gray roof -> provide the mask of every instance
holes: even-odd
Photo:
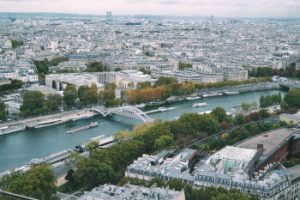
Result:
[[[257,145],[259,144],[263,144],[263,155],[266,156],[270,155],[272,153],[287,141],[293,136],[294,132],[292,129],[280,128],[282,129],[278,129],[267,132],[264,133],[246,140],[236,145],[236,146],[244,148],[255,149],[257,149]]]

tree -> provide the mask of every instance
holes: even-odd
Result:
[[[6,114],[7,112],[6,111],[6,107],[4,103],[4,101],[3,103],[0,99],[0,120],[4,120],[6,118]]]
[[[82,97],[82,101],[85,105],[96,104],[98,102],[99,98],[98,89],[96,84],[92,84],[91,86],[86,89],[85,90]]]
[[[84,71],[89,72],[98,72],[109,71],[109,68],[101,62],[97,62],[99,61],[95,62],[92,62],[87,65],[87,69]]]
[[[37,91],[26,91],[24,94],[23,99],[23,103],[20,108],[21,114],[23,116],[29,116],[41,114],[44,104],[45,100],[44,96],[41,92]]]
[[[280,104],[282,100],[281,98],[281,94],[280,93],[278,94],[271,95],[265,96],[261,96],[260,99],[260,106],[264,108],[265,107],[266,107],[276,104]]]
[[[284,99],[286,103],[287,108],[292,109],[299,109],[300,107],[300,89],[296,88],[298,89],[290,89],[290,90],[287,95],[286,95]]]
[[[237,125],[241,125],[245,123],[246,121],[244,115],[240,114],[237,114],[234,118],[234,124]]]
[[[7,185],[6,189],[7,191],[32,197],[35,198],[46,200],[51,200],[54,196],[56,192],[55,179],[49,166],[45,165],[39,165],[41,166],[32,167],[29,171],[24,174],[12,175],[14,176]]]
[[[83,99],[85,94],[89,88],[88,86],[84,85],[83,85],[79,87],[78,92],[78,97],[80,100],[81,102]]]
[[[105,103],[105,107],[116,107],[121,105],[122,104],[122,100],[120,99],[113,99],[111,100],[106,100]]]
[[[77,184],[83,186],[87,186],[89,189],[102,184],[107,183],[112,183],[114,182],[116,177],[115,177],[113,168],[107,164],[100,161],[96,159],[88,158],[82,158],[76,165],[77,169],[75,174],[74,172],[74,179]]]
[[[90,142],[87,146],[87,147],[89,151],[90,152],[95,150],[99,147],[99,143],[97,141],[94,141]]]
[[[45,106],[47,110],[51,112],[56,111],[58,111],[60,106],[61,106],[62,102],[62,97],[60,95],[56,94],[51,94],[49,95],[48,95],[46,100],[45,102]]]
[[[77,90],[75,86],[73,85],[67,85],[67,87],[65,88],[63,92],[64,96],[64,100],[67,106],[70,107],[74,106],[75,104],[75,102],[78,96],[77,95]]]
[[[264,119],[269,117],[271,115],[267,112],[269,111],[265,109],[261,109],[259,112],[261,120],[262,119]]]
[[[150,87],[151,87],[151,82],[147,81],[143,82],[139,82],[137,85],[137,89],[144,89]]]
[[[218,131],[220,127],[218,122],[214,116],[209,114],[199,115],[196,113],[184,113],[178,120],[172,121],[170,126],[171,128],[171,132],[172,132],[174,136],[186,136],[190,135],[193,136],[197,135],[198,136],[204,137],[207,135],[205,134],[210,134],[214,133]]]
[[[172,136],[170,135],[164,135],[160,137],[155,141],[155,142],[154,146],[156,150],[161,150],[163,149],[171,146],[174,145],[174,140]]]
[[[251,76],[260,77],[271,77],[273,75],[273,71],[272,68],[268,67],[259,67],[253,70],[249,73]]]
[[[211,113],[219,122],[225,121],[225,120],[227,116],[226,112],[223,108],[219,107],[216,107],[216,109],[215,107]]]
[[[6,84],[0,85],[0,91],[3,92],[7,91],[14,90],[21,88],[23,84],[23,82],[19,80],[11,80],[11,83],[10,84]]]
[[[174,179],[175,180],[171,180],[167,182],[167,184],[170,188],[175,190],[180,191],[184,188],[185,185],[182,181]]]
[[[182,92],[183,95],[187,95],[193,93],[195,91],[196,87],[194,83],[192,82],[188,82],[186,81],[180,84],[180,85]]]
[[[179,62],[179,70],[184,70],[186,68],[192,68],[193,65],[190,63]]]
[[[177,84],[178,82],[176,78],[170,77],[158,77],[160,78],[156,81],[155,85],[157,86],[166,85]]]
[[[57,66],[59,63],[70,60],[66,57],[56,57],[49,61],[48,59],[40,60],[35,60],[33,61],[37,69],[38,74],[41,82],[41,80],[43,81],[45,77],[45,75],[49,73],[49,67],[52,66]]]
[[[16,48],[22,46],[24,44],[23,41],[19,40],[15,40],[13,39],[11,40],[12,48]]]
[[[107,83],[105,86],[105,90],[116,90],[117,87],[115,83]]]

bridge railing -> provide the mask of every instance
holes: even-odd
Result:
[[[122,107],[112,108],[108,109],[103,107],[96,107],[92,109],[105,117],[109,115],[110,114],[116,114],[127,117],[136,119],[141,120],[146,123],[154,121],[153,119],[149,117],[146,113],[139,109],[133,106],[120,106]]]

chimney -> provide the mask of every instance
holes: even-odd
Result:
[[[257,150],[262,150],[263,152],[264,148],[263,144],[257,144]]]

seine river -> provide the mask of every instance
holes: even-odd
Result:
[[[50,154],[64,150],[74,148],[76,145],[87,141],[91,138],[102,135],[112,135],[116,132],[121,130],[132,129],[134,125],[141,123],[140,121],[119,116],[112,116],[108,118],[104,118],[100,116],[97,116],[92,118],[74,122],[71,122],[57,126],[38,129],[30,129],[16,133],[2,136],[0,136],[0,172],[6,170],[26,164],[33,158],[37,158],[49,155]],[[149,116],[156,119],[169,120],[175,119],[184,113],[193,112],[209,111],[215,107],[220,106],[230,112],[232,107],[241,105],[244,102],[250,103],[255,102],[259,102],[259,98],[264,95],[277,94],[279,90],[272,90],[268,91],[261,91],[244,93],[232,96],[227,96],[211,97],[193,101],[188,101],[166,105],[166,107],[175,107],[175,109],[166,112],[149,114]],[[79,133],[69,134],[65,133],[76,126],[78,126],[87,124],[96,120],[100,126]],[[192,105],[197,102],[205,102],[209,104],[207,107],[197,108],[193,108]]]

